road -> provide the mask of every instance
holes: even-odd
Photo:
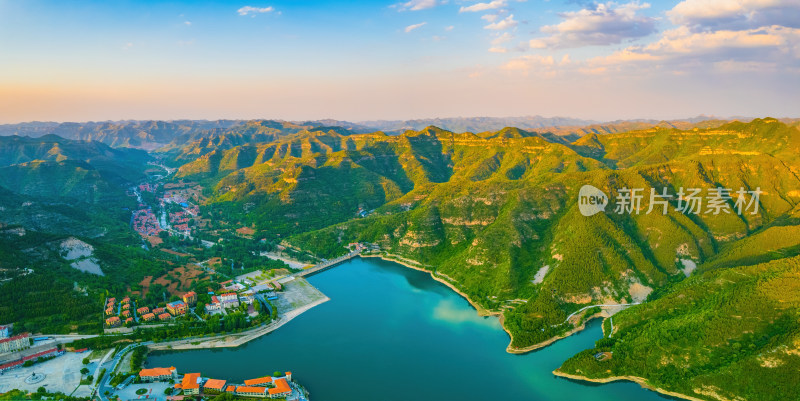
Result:
[[[106,365],[106,373],[94,391],[92,395],[96,393],[101,401],[110,401],[108,397],[105,394],[106,390],[110,393],[114,391],[113,387],[109,385],[111,378],[111,374],[114,372],[126,353],[139,346],[144,346],[152,344],[152,342],[143,342],[141,343],[135,343],[127,346],[118,352],[110,362],[105,362],[106,357],[98,366],[98,370],[97,374],[99,374],[99,370],[101,366]],[[109,354],[114,351],[112,350]]]
[[[642,303],[640,302],[634,302],[636,303],[614,304],[613,304],[590,305],[582,308],[574,312],[567,317],[564,323],[567,323],[571,317],[587,309],[595,307],[607,307],[628,306],[638,305]]]

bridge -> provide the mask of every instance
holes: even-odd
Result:
[[[290,276],[295,277],[307,277],[331,268],[339,264],[349,260],[359,255],[362,250],[358,249],[355,251],[353,251],[347,254],[334,259],[323,262],[312,267],[304,270],[300,272],[295,273]]]

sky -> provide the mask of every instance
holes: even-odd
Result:
[[[139,119],[257,119],[310,120],[328,118],[351,121],[445,117],[563,116],[605,121],[640,118],[671,119],[699,116],[800,117],[800,0],[694,0],[672,1],[497,0],[315,1],[77,1],[0,0],[0,124],[30,121],[89,121]]]

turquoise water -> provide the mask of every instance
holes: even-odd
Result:
[[[448,401],[487,400],[638,400],[665,400],[662,396],[644,389],[633,383],[586,384],[556,377],[551,373],[563,360],[592,345],[601,334],[599,321],[591,322],[586,330],[538,351],[522,355],[512,355],[504,352],[509,340],[496,318],[480,318],[467,301],[425,273],[375,259],[356,259],[310,278],[310,282],[330,297],[329,301],[308,311],[274,332],[236,349],[182,351],[154,354],[148,358],[148,366],[176,366],[180,372],[200,371],[205,376],[239,382],[279,370],[293,372],[293,378],[307,388],[313,401],[392,401],[425,400]]]

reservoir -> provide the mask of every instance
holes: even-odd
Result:
[[[606,401],[633,400],[642,401],[667,399],[634,383],[621,382],[599,385],[576,382],[554,376],[551,372],[569,357],[592,346],[602,335],[599,321],[594,321],[582,332],[528,354],[514,355],[504,352],[510,340],[495,317],[480,317],[467,301],[425,273],[374,258],[356,259],[311,277],[309,281],[332,299],[304,313],[277,330],[238,348],[165,352],[150,354],[147,367],[174,366],[182,373],[199,372],[204,376],[237,382],[270,374],[276,370],[293,372],[294,379],[308,389],[312,401],[452,401],[523,400]]]

